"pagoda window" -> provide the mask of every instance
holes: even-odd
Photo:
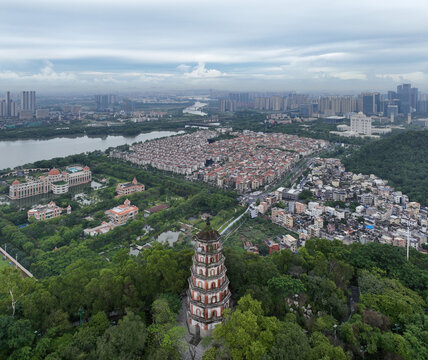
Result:
[[[215,269],[212,269],[211,271],[211,275],[215,275]]]
[[[217,312],[218,311],[214,310],[212,312],[212,317],[217,317]]]
[[[213,296],[211,300],[211,303],[216,303],[217,301],[217,297],[215,296]]]
[[[200,317],[201,317],[202,313],[201,315],[201,311],[198,307],[196,310],[196,315]]]
[[[198,283],[198,287],[203,288],[203,284],[200,280]]]
[[[216,285],[214,281],[211,285],[211,289],[217,288],[216,287]]]

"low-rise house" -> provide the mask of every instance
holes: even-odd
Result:
[[[138,183],[137,178],[136,180],[135,176],[132,182],[124,183],[119,183],[116,188],[117,197],[128,195],[132,194],[136,192],[141,192],[145,190],[145,188],[144,184]]]
[[[113,223],[111,222],[108,222],[108,223],[104,221],[101,225],[97,226],[98,227],[84,229],[84,235],[87,236],[95,236],[101,234],[105,234],[117,226]]]
[[[129,220],[134,219],[135,219],[137,215],[139,210],[136,206],[132,205],[128,199],[126,199],[123,205],[120,205],[113,208],[109,210],[108,211],[107,213],[112,223],[116,225],[122,225],[126,224]]]
[[[150,216],[150,215],[169,208],[169,205],[165,204],[160,204],[155,206],[144,210],[144,217],[146,217]]]
[[[66,211],[67,214],[71,214],[71,207],[69,204],[67,208],[62,208],[56,205],[55,202],[51,201],[48,205],[39,205],[35,207],[34,207],[27,212],[27,216],[28,220],[34,218],[36,221],[47,220],[58,217],[62,214],[63,211]]]

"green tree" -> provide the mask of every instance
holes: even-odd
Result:
[[[117,326],[108,328],[103,335],[103,336],[98,339],[97,344],[96,353],[99,359],[114,360],[143,359],[145,346],[147,338],[147,330],[145,325],[140,316],[137,315],[130,311],[122,320],[120,320]]]
[[[280,322],[274,317],[267,317],[263,315],[263,311],[260,302],[253,299],[250,295],[246,295],[239,300],[237,309],[233,312],[229,310],[225,311],[225,322],[215,328],[213,336],[218,341],[222,342],[232,358],[239,360],[255,360],[259,358],[270,350],[274,342],[276,333],[280,330]]]
[[[348,359],[342,348],[338,346],[333,346],[329,341],[327,337],[322,334],[318,332],[314,332],[311,336],[310,340],[311,348],[309,355],[308,360],[317,360],[321,359],[326,360],[346,360]]]
[[[270,353],[261,358],[264,360],[306,360],[310,351],[310,347],[308,339],[306,335],[300,326],[294,323],[286,322],[288,323],[281,324],[281,328],[275,337],[275,341],[270,351]]]

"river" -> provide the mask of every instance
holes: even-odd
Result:
[[[0,141],[0,169],[11,168],[41,160],[46,160],[58,157],[63,157],[84,152],[89,152],[99,150],[103,151],[110,147],[114,147],[126,144],[131,144],[137,142],[142,142],[153,139],[175,135],[184,132],[160,131],[152,131],[154,132],[140,134],[134,137],[114,136],[109,136],[102,138],[83,137],[69,138],[56,138],[45,140],[26,140]]]
[[[194,105],[188,107],[183,110],[183,114],[189,114],[203,116],[209,115],[206,113],[199,110],[205,106],[209,104],[198,102],[197,100]]]

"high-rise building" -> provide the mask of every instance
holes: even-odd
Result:
[[[372,93],[363,93],[361,94],[362,102],[362,109],[358,109],[361,111],[366,115],[371,115],[376,114],[381,111],[380,110],[380,94],[376,92]]]
[[[6,107],[6,102],[7,101],[4,100],[0,101],[0,117],[6,117],[7,110]]]
[[[274,111],[279,111],[283,110],[283,98],[280,96],[273,96],[270,100],[270,109]]]
[[[331,98],[330,96],[330,101],[332,113],[337,114],[341,113],[341,98],[338,96],[332,96]]]
[[[225,258],[222,252],[222,246],[220,234],[210,226],[209,221],[205,228],[196,235],[195,251],[191,268],[191,275],[189,279],[189,289],[187,293],[187,299],[188,305],[187,318],[189,331],[197,338],[206,336],[211,334],[216,325],[222,323],[224,310],[230,307],[230,302],[231,294],[229,290],[229,281],[226,275],[226,268],[224,264]]]
[[[11,106],[10,102],[11,103],[10,93],[8,90],[6,93],[5,104],[6,102],[6,111],[5,116],[11,116]]]
[[[35,91],[22,91],[21,94],[21,107],[20,109],[24,111],[30,111],[34,112],[36,108],[36,95]]]
[[[9,115],[7,116],[16,117],[17,117],[19,112],[18,111],[18,105],[16,101],[11,100],[9,104]]]
[[[240,104],[244,105],[249,103],[249,93],[230,93],[229,95],[229,99],[232,100],[233,100]]]
[[[236,102],[235,100],[222,99],[221,101],[220,99],[220,112],[235,112],[237,107]]]
[[[318,105],[318,107],[319,113],[324,114],[328,114],[330,109],[330,102],[329,97],[320,97],[318,100],[319,107]]]
[[[305,103],[299,105],[299,112],[300,116],[304,117],[308,117],[312,116],[313,112],[313,107],[312,103]]]
[[[341,112],[342,114],[346,114],[351,112],[355,112],[356,110],[356,100],[354,96],[344,96],[341,101]]]
[[[400,101],[399,106],[399,112],[403,114],[407,114],[411,112],[411,104],[410,106],[411,98],[411,84],[403,84],[397,86],[397,95]]]
[[[254,108],[257,110],[270,110],[270,98],[268,97],[256,97],[254,100]]]
[[[351,119],[351,131],[355,133],[366,135],[371,135],[372,133],[372,120],[371,118],[366,116],[361,112],[357,113],[359,114],[351,115],[350,121]]]
[[[416,111],[418,98],[418,88],[412,88],[410,84],[403,84],[398,86],[397,87],[397,96],[399,100],[399,112],[403,114],[408,114],[414,111]]]
[[[411,99],[410,103],[412,112],[416,111],[417,110],[418,94],[418,89],[416,88],[411,88]]]
[[[351,96],[346,96],[342,97],[336,96],[330,96],[326,97],[320,97],[318,100],[318,111],[320,114],[329,115],[345,114],[356,111],[356,101],[355,97]]]
[[[386,112],[386,116],[389,117],[394,116],[392,117],[397,118],[398,114],[398,106],[396,105],[387,105]]]
[[[393,91],[388,91],[388,100],[393,100],[398,98],[397,95],[397,93]]]
[[[417,111],[420,112],[424,113],[428,112],[428,100],[424,100],[422,99],[418,101],[417,106]]]
[[[96,104],[96,109],[99,111],[103,111],[109,108],[110,102],[111,97],[108,95],[97,95],[95,96]]]

